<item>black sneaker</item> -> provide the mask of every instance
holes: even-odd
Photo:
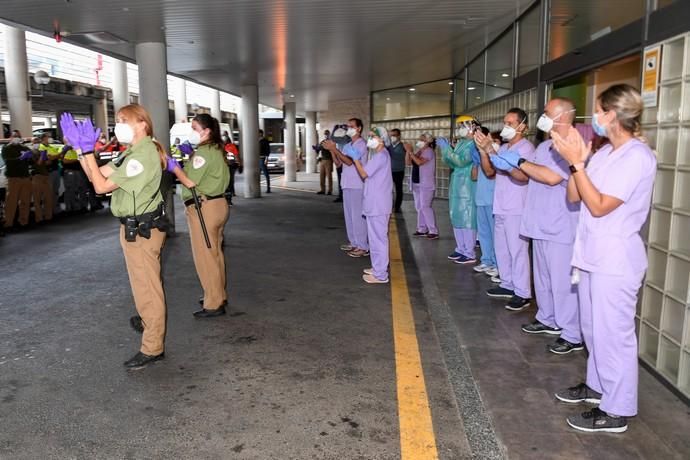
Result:
[[[560,335],[562,328],[555,328],[545,325],[537,320],[533,322],[522,326],[521,329],[523,332],[531,334],[539,334]]]
[[[583,403],[599,404],[601,400],[602,395],[588,387],[585,382],[580,384],[560,391],[555,393],[555,397],[562,402],[574,404]]]
[[[332,202],[336,203],[339,203],[343,201],[342,198],[343,197],[339,197],[337,198]]]
[[[512,311],[521,311],[525,309],[530,306],[530,299],[523,298],[517,295],[513,295],[510,300],[505,306],[506,309]]]
[[[495,287],[487,290],[486,293],[489,297],[498,298],[506,298],[511,299],[514,295],[514,291],[507,289],[499,287]]]
[[[553,353],[561,355],[563,354],[567,354],[574,351],[579,351],[584,349],[584,343],[572,343],[562,338],[558,338],[555,342],[548,346],[548,350]]]
[[[413,234],[413,236],[418,237],[426,237],[428,234],[428,232],[423,232],[415,231]]]
[[[147,355],[141,352],[137,352],[133,357],[124,363],[124,366],[130,370],[136,370],[145,367],[150,364],[163,359],[164,357],[164,353],[157,355],[153,356]]]
[[[598,408],[594,408],[590,411],[587,411],[577,415],[566,418],[568,425],[577,430],[587,432],[597,432],[622,433],[626,431],[628,426],[626,417],[615,417],[608,414]]]
[[[325,193],[324,191],[320,191],[315,194],[321,195],[324,195]]]

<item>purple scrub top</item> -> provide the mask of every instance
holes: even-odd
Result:
[[[342,186],[343,189],[363,189],[363,182],[356,169],[354,164],[349,166],[345,164],[343,164],[341,176]],[[368,151],[365,140],[360,137],[355,141],[350,143],[350,145],[361,153],[360,161],[363,166],[367,164],[368,156]]]
[[[419,187],[426,189],[435,189],[436,180],[435,179],[435,172],[436,166],[435,153],[433,149],[427,146],[421,152],[420,157],[428,161],[419,167]]]
[[[519,182],[512,178],[508,172],[498,170],[495,179],[496,182],[494,196],[493,211],[495,215],[522,215],[525,203],[527,192],[527,183]],[[535,161],[535,149],[532,143],[528,139],[523,139],[511,146],[507,143],[502,145],[498,153],[508,150],[517,151],[521,157],[531,162]]]
[[[389,152],[385,148],[378,152],[374,152],[371,158],[364,168],[368,176],[364,183],[363,211],[363,215],[368,216],[390,215],[392,211],[392,198],[393,182],[391,172],[391,161]]]

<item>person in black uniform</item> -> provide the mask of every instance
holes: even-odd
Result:
[[[265,176],[266,180],[266,184],[267,188],[266,193],[271,193],[271,186],[269,172],[267,168],[268,157],[270,154],[270,144],[268,140],[264,137],[264,131],[260,129],[259,132],[259,145],[260,165],[260,169],[261,173]]]

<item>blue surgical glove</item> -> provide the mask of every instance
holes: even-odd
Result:
[[[505,150],[499,154],[500,158],[504,159],[507,163],[513,167],[517,168],[518,166],[518,160],[521,158],[518,152],[513,150]]]
[[[450,143],[449,143],[448,139],[447,139],[443,137],[440,137],[436,139],[436,144],[441,150],[445,150],[445,149],[450,147]]]
[[[471,156],[472,162],[475,166],[479,166],[481,162],[481,159],[480,154],[476,147],[477,146],[472,145],[470,153],[471,153]]]
[[[166,166],[166,170],[171,173],[174,173],[175,169],[180,168],[180,166],[178,162],[173,158],[169,156],[167,156]]]
[[[362,154],[359,150],[348,144],[345,148],[348,152],[345,154],[353,160],[360,160],[362,156]]]
[[[495,168],[502,171],[509,172],[513,169],[514,169],[506,160],[501,157],[497,155],[490,155],[490,158],[491,162]]]

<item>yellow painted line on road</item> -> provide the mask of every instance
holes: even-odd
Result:
[[[415,460],[438,459],[438,455],[429,402],[423,371],[412,310],[395,219],[392,218],[390,228],[390,258],[392,309],[395,351],[401,456],[401,460]]]

